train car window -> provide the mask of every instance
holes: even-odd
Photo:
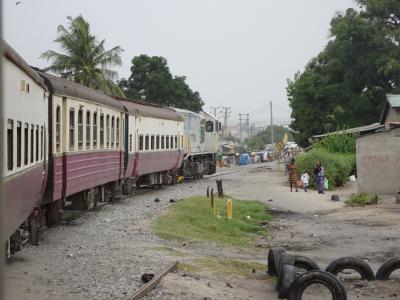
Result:
[[[111,148],[114,148],[114,144],[115,132],[115,122],[114,115],[111,119]]]
[[[213,132],[214,130],[214,122],[212,121],[206,121],[205,126],[206,132]]]
[[[36,147],[36,154],[35,152],[36,158],[36,163],[39,159],[39,127],[40,126],[36,125],[35,139],[36,145],[35,143]]]
[[[90,122],[90,111],[87,111],[86,114],[86,149],[90,149],[90,137],[91,133]]]
[[[129,139],[129,151],[132,152],[132,134],[130,134]]]
[[[97,112],[94,112],[93,115],[93,149],[96,149],[97,147]]]
[[[149,135],[146,135],[145,138],[145,150],[149,150]]]
[[[158,134],[156,137],[156,149],[159,150],[160,148],[160,137]]]
[[[139,150],[143,150],[143,145],[144,147],[143,140],[143,135],[140,135],[139,138]]]
[[[44,151],[42,150],[44,149],[43,144],[44,132],[44,128],[45,127],[41,126],[40,139],[40,159],[43,160]]]
[[[56,136],[55,141],[56,139],[56,152],[59,153],[60,151],[60,120],[61,110],[59,104],[56,109]]]
[[[69,118],[69,147],[72,152],[74,149],[74,144],[75,126],[75,112],[74,108],[72,108],[70,109]]]
[[[178,149],[178,138],[179,137],[175,136],[175,143],[174,144],[176,149]]]
[[[14,166],[13,159],[14,152],[13,141],[13,137],[14,133],[13,130],[14,130],[13,126],[13,121],[9,119],[7,125],[7,167],[9,171],[12,171]]]
[[[184,142],[182,141],[184,141],[184,137],[182,135],[181,137],[181,146],[182,150],[184,146],[183,147]]]
[[[106,147],[109,148],[110,146],[110,117],[108,114],[106,117]]]
[[[154,135],[151,135],[151,150],[154,150],[155,149],[154,140],[155,142],[154,138]]]
[[[170,136],[170,148],[173,149],[174,149],[173,136]]]
[[[101,113],[100,116],[100,148],[104,148],[104,114]]]
[[[119,148],[119,143],[120,135],[119,137],[120,127],[119,129],[120,125],[119,118],[116,118],[116,147]]]
[[[125,119],[123,118],[121,119],[120,132],[122,132],[123,133],[121,137],[121,142],[122,146],[121,149],[124,149],[125,141]]]
[[[34,157],[34,125],[31,124],[31,128],[30,141],[30,162],[33,163]]]
[[[165,148],[168,149],[169,149],[169,137],[167,134],[166,139],[166,143]]]
[[[24,128],[24,165],[28,165],[28,150],[29,145],[28,141],[29,137],[29,124],[27,123],[25,123]]]
[[[222,126],[221,122],[218,122],[218,131],[221,132],[222,130]]]
[[[161,149],[165,149],[165,137],[163,136],[161,136]]]
[[[22,148],[22,130],[21,126],[22,126],[20,121],[18,121],[17,124],[17,168],[20,168],[21,166]]]
[[[78,148],[80,151],[83,147],[83,110],[81,109],[79,109],[78,114]]]

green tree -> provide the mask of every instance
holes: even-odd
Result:
[[[393,38],[396,30],[383,24],[384,17],[376,17],[376,8],[379,3],[390,3],[400,9],[400,2],[387,0],[381,1],[366,0],[359,2],[362,8],[360,12],[350,8],[343,14],[338,14],[331,20],[331,38],[324,50],[309,62],[304,71],[295,75],[294,80],[288,80],[288,97],[292,111],[293,122],[291,126],[297,133],[294,139],[301,145],[305,147],[308,143],[308,139],[311,135],[334,131],[340,128],[346,128],[367,125],[378,121],[387,93],[399,91],[400,82],[399,45]],[[378,7],[386,11],[384,6]]]
[[[159,56],[140,55],[132,58],[131,75],[128,79],[123,79],[119,81],[119,86],[129,99],[139,99],[162,105],[188,109],[194,111],[200,111],[204,104],[198,92],[193,92],[187,83],[185,76],[173,76],[170,71],[166,59]]]
[[[268,126],[267,128],[259,132],[255,135],[251,137],[248,138],[245,142],[247,145],[249,150],[256,151],[264,149],[265,145],[267,144],[271,144],[271,126]],[[282,141],[284,137],[285,134],[288,134],[288,141],[293,140],[293,138],[291,132],[286,128],[282,126],[274,125],[274,135],[273,133],[274,138],[274,142]]]
[[[53,62],[49,67],[45,68],[45,71],[49,71],[60,75],[64,78],[71,80],[91,88],[102,90],[104,93],[117,96],[124,96],[123,92],[114,81],[117,79],[117,72],[110,69],[110,67],[119,66],[122,64],[121,58],[122,48],[118,46],[106,51],[104,47],[105,40],[98,42],[95,36],[90,33],[90,25],[81,15],[76,18],[68,17],[69,24],[67,29],[63,25],[59,25],[57,30],[58,36],[54,42],[58,43],[64,53],[59,53],[52,50],[48,50],[41,55],[41,58],[46,59]]]

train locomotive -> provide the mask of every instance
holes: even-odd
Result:
[[[101,92],[52,75],[31,67],[3,40],[3,104],[4,110],[3,131],[3,169],[5,226],[3,236],[8,256],[19,250],[26,241],[38,245],[40,226],[60,223],[65,206],[70,206],[74,209],[92,209],[100,202],[118,199],[124,194],[132,195],[134,188],[143,185],[159,186],[176,183],[177,175],[197,179],[216,172],[215,155],[219,146],[220,122],[205,112],[198,113],[105,95]]]

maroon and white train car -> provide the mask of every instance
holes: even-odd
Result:
[[[6,217],[4,236],[10,253],[19,250],[27,237],[20,228],[30,230],[32,242],[37,245],[39,227],[45,220],[48,224],[59,223],[66,203],[72,203],[73,208],[86,209],[94,207],[97,202],[115,198],[124,190],[128,194],[132,192],[132,185],[158,185],[175,182],[178,170],[182,164],[183,156],[184,124],[182,119],[173,109],[110,97],[100,92],[61,78],[32,69],[17,53],[4,43],[5,50],[2,58],[4,66],[4,128],[3,141],[6,149],[3,153],[4,165],[4,186],[5,198],[4,209]]]
[[[160,185],[175,182],[178,170],[181,165],[183,157],[183,121],[179,115],[172,109],[165,107],[129,101],[124,101],[119,98],[122,104],[126,109],[128,114],[126,123],[127,125],[126,137],[129,161],[127,165],[126,176],[135,180],[137,186],[142,185]]]
[[[31,217],[39,214],[35,210],[39,205],[46,187],[47,167],[47,145],[48,103],[46,87],[41,77],[8,45],[2,40],[4,51],[2,56],[3,70],[3,104],[4,114],[3,125],[4,131],[2,135],[4,148],[3,154],[4,194],[3,213],[5,218],[3,235],[4,241],[8,246],[7,250],[9,254],[19,250],[28,237],[18,228],[22,226],[29,230],[32,225],[32,231],[37,232],[38,223],[36,217]]]
[[[50,155],[48,188],[42,205],[48,208],[47,215],[49,223],[58,223],[63,206],[67,200],[76,208],[88,209],[94,206],[98,200],[111,196],[119,187],[124,176],[124,141],[123,137],[125,114],[124,107],[115,99],[100,92],[70,81],[40,72],[45,81],[50,93],[49,98],[49,121],[51,125],[49,132]]]

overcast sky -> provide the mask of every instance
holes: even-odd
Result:
[[[58,50],[53,41],[56,37],[56,31],[59,24],[67,24],[67,16],[76,16],[80,14],[90,23],[92,32],[100,39],[106,39],[106,49],[119,45],[124,49],[123,57],[123,66],[117,69],[121,77],[129,77],[131,60],[135,55],[144,54],[162,56],[167,59],[171,72],[175,75],[185,75],[192,89],[199,91],[205,103],[205,110],[209,111],[212,106],[230,106],[232,111],[231,123],[238,119],[238,113],[250,113],[250,121],[265,122],[267,114],[267,101],[272,100],[274,108],[274,120],[278,123],[289,123],[290,113],[286,93],[287,78],[292,78],[295,72],[303,69],[307,62],[321,51],[328,40],[330,20],[337,11],[343,11],[349,7],[357,7],[353,0],[171,0],[115,0],[111,1],[99,0],[22,0],[22,4],[14,5],[18,0],[3,0],[4,16],[3,20],[5,40],[32,65],[40,67],[46,66],[47,62],[39,59],[40,54],[49,49]]]

